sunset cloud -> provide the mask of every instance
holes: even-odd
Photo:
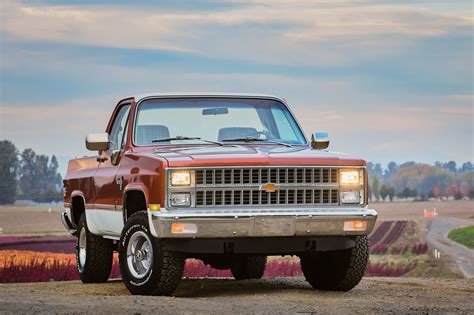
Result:
[[[128,95],[150,91],[177,92],[209,91],[274,94],[286,98],[308,134],[316,130],[329,131],[332,149],[353,153],[380,162],[411,160],[427,162],[451,159],[465,161],[473,159],[473,52],[472,31],[473,25],[472,4],[468,1],[429,1],[320,0],[310,1],[268,0],[200,1],[131,2],[127,6],[109,1],[107,5],[89,0],[85,2],[66,0],[8,0],[0,2],[0,139],[12,139],[20,149],[32,147],[39,152],[66,156],[85,155],[84,137],[87,133],[102,131],[117,100]]]
[[[218,12],[198,11],[179,11],[156,8],[152,10],[135,6],[93,5],[59,5],[27,4],[7,0],[2,9],[3,30],[10,36],[17,39],[122,48],[164,50],[194,53],[213,57],[218,56],[282,63],[286,61],[308,64],[317,64],[319,59],[329,63],[347,62],[348,57],[341,52],[351,48],[354,52],[349,58],[359,58],[371,56],[410,44],[415,38],[428,38],[444,35],[456,28],[465,28],[468,33],[473,22],[472,15],[462,15],[425,9],[404,4],[396,5],[375,5],[369,2],[357,1],[340,1],[331,5],[330,1],[294,3],[290,1],[264,1],[244,2]],[[271,56],[252,53],[272,50]],[[333,51],[325,50],[324,45],[333,45]],[[315,52],[319,55],[318,59],[312,58]],[[234,34],[229,39],[228,32]],[[226,45],[218,45],[219,40]],[[298,57],[288,59],[289,55]]]

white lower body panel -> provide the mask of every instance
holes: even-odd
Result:
[[[122,229],[124,225],[122,211],[118,211],[98,209],[86,209],[86,215],[87,225],[90,232],[97,235],[106,236],[120,237]]]

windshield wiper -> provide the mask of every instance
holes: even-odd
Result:
[[[152,143],[160,142],[164,142],[176,140],[198,140],[209,143],[216,144],[221,146],[225,145],[223,143],[214,141],[206,140],[204,140],[199,137],[193,137],[181,136],[178,136],[174,137],[169,137],[156,139],[152,140]]]
[[[265,139],[254,137],[246,136],[248,137],[243,137],[229,138],[223,139],[222,142],[265,142],[282,145],[289,147],[293,147],[292,146],[291,144],[275,141],[269,140],[270,139]]]

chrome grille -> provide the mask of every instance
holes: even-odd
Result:
[[[243,189],[239,190],[233,189],[199,190],[196,193],[196,206],[246,206],[285,205],[335,205],[339,204],[339,191],[336,187],[335,189],[282,189],[271,193],[257,189]]]
[[[195,170],[195,207],[258,206],[310,205],[339,205],[339,176],[338,169],[332,168],[301,167],[275,168],[269,168],[243,168],[199,169]],[[276,184],[281,187],[276,191],[268,192],[260,189],[261,186],[270,183]]]
[[[235,185],[260,185],[268,183],[283,184],[338,184],[338,170],[333,168],[250,168],[237,169],[206,169],[196,170],[196,187],[202,186]]]

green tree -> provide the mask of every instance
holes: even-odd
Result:
[[[383,184],[382,185],[379,190],[379,193],[383,201],[385,202],[385,200],[388,195],[388,189],[387,185]]]
[[[392,186],[387,186],[388,188],[388,196],[390,201],[393,202],[394,197],[396,193],[396,191],[394,187]]]
[[[419,196],[423,199],[427,197],[429,193],[432,193],[435,185],[439,184],[442,192],[446,187],[450,187],[455,180],[455,176],[446,169],[424,164],[409,164],[405,163],[403,167],[401,166],[395,175],[390,179],[390,184],[394,186],[397,191],[402,191],[406,188],[409,188],[412,192],[416,190]]]
[[[474,168],[471,162],[464,162],[460,170],[462,172],[469,172],[474,171]]]
[[[391,161],[387,166],[387,168],[384,172],[384,179],[385,181],[390,180],[391,177],[397,172],[399,167],[395,162]]]
[[[12,204],[15,202],[17,194],[17,185],[16,176],[19,164],[18,161],[18,151],[14,144],[10,141],[6,140],[1,140],[0,145],[0,204]]]
[[[373,176],[372,181],[372,183],[371,188],[373,193],[376,200],[377,201],[379,201],[380,195],[379,190],[380,186],[380,182],[378,176]]]
[[[23,197],[38,202],[49,202],[62,199],[62,196],[60,192],[62,179],[60,175],[57,173],[58,163],[56,157],[53,155],[50,162],[46,155],[38,155],[31,149],[25,149],[22,154],[19,185],[23,193]]]

